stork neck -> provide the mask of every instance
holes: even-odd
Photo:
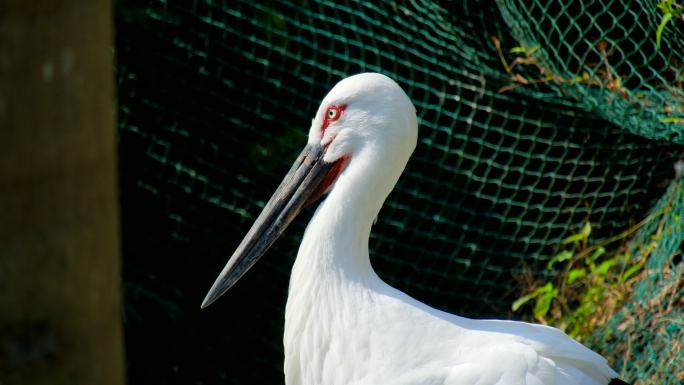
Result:
[[[352,159],[328,195],[318,208],[307,228],[297,259],[310,259],[306,263],[323,272],[332,272],[341,273],[347,277],[356,279],[375,275],[369,262],[368,241],[372,225],[385,199],[391,190],[397,178],[387,174],[383,175],[378,172],[379,167],[362,167],[372,160],[359,157]]]

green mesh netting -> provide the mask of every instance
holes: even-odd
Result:
[[[684,250],[684,182],[681,178],[674,182],[654,209],[657,217],[641,230],[630,245],[635,253],[649,253],[645,277],[635,288],[632,296],[617,315],[595,333],[594,338],[590,341],[593,345],[606,352],[611,352],[610,357],[613,363],[622,370],[623,375],[630,378],[639,384],[681,384],[684,380],[684,279],[684,265],[681,261]],[[658,245],[652,251],[646,246],[650,244]]]
[[[120,0],[117,4],[117,45],[122,208],[127,340],[130,382],[144,384],[282,383],[282,325],[289,272],[308,214],[302,215],[253,270],[216,305],[201,313],[197,310],[205,292],[305,142],[310,121],[322,97],[340,78],[363,71],[382,72],[398,81],[419,111],[419,144],[401,180],[381,212],[371,240],[373,266],[387,282],[436,307],[469,316],[508,317],[511,302],[520,294],[514,277],[526,267],[541,267],[557,250],[562,239],[589,220],[594,227],[593,237],[608,238],[644,218],[666,194],[682,190],[678,183],[666,188],[675,177],[674,163],[681,157],[684,135],[682,95],[682,21],[676,20],[664,29],[660,50],[655,47],[655,32],[662,16],[653,3],[553,1],[524,4],[512,1],[416,1],[411,3],[332,1],[196,1],[184,2]],[[632,329],[631,360],[614,357],[615,366],[629,379],[643,378],[658,369],[656,335],[668,343],[681,331],[676,324],[636,330],[616,321],[614,339],[594,343],[606,355],[614,354]],[[654,271],[653,285],[668,285],[659,266],[670,263],[672,276],[681,276],[681,258],[672,257],[682,241],[672,233],[665,241]],[[650,300],[649,291],[641,287],[621,317]],[[676,365],[662,384],[677,384]]]

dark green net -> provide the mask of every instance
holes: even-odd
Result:
[[[130,383],[265,384],[282,383],[282,325],[290,267],[310,211],[300,217],[254,269],[218,303],[200,314],[198,306],[210,285],[305,142],[310,121],[322,97],[342,77],[365,71],[382,72],[398,81],[419,111],[419,144],[401,180],[381,212],[370,241],[372,263],[382,278],[413,296],[436,307],[472,317],[509,317],[510,305],[521,292],[514,277],[526,268],[541,268],[557,250],[562,239],[590,220],[597,240],[613,236],[646,217],[669,194],[682,194],[674,166],[682,154],[684,105],[682,99],[682,21],[674,20],[663,32],[660,50],[654,40],[662,15],[653,2],[507,1],[404,2],[300,1],[118,1],[117,6],[117,42],[122,214],[128,356]],[[675,321],[658,327],[630,329],[615,318],[613,338],[593,342],[593,347],[610,357],[627,379],[644,378],[659,368],[657,335],[666,343],[681,339],[681,303],[670,310]],[[641,285],[618,318],[650,300],[651,293],[681,277],[681,231],[674,230],[662,239],[646,289]],[[671,385],[682,379],[675,362],[661,383]],[[616,347],[625,345],[629,334],[633,359],[626,363]],[[681,347],[669,359],[681,359]]]

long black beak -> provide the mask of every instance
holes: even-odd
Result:
[[[253,266],[281,234],[294,218],[309,201],[310,197],[320,194],[319,187],[334,164],[323,161],[325,148],[317,144],[313,145],[308,144],[304,149],[260,214],[216,280],[206,296],[201,306],[203,308],[207,307],[221,296]]]

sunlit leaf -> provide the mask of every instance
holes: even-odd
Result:
[[[567,278],[567,280],[568,284],[572,284],[574,282],[578,279],[587,275],[586,269],[582,268],[577,268],[569,271]]]
[[[587,239],[591,233],[592,229],[590,222],[587,221],[582,229],[579,233],[572,235],[566,238],[562,241],[563,244],[567,244],[575,242],[583,241]]]
[[[547,269],[552,269],[552,268],[555,263],[562,262],[568,260],[572,258],[574,254],[570,251],[566,250],[555,255],[547,264]]]
[[[593,262],[594,261],[601,256],[606,253],[606,249],[602,246],[598,248],[592,254],[590,258]]]
[[[551,283],[547,283],[544,287],[540,288],[542,291],[536,300],[534,311],[535,317],[544,317],[548,313],[552,301],[558,294],[558,289],[554,288]]]
[[[672,19],[673,15],[672,13],[665,13],[661,22],[657,29],[656,34],[656,44],[658,49],[660,49],[661,43],[661,39],[664,29],[671,19]]]
[[[642,269],[644,265],[643,262],[640,262],[635,265],[634,265],[629,268],[623,273],[621,279],[623,283]]]
[[[536,288],[533,292],[526,295],[516,300],[512,305],[512,311],[516,311],[522,306],[526,303],[533,299],[546,295],[550,292],[554,290],[553,284],[549,282],[543,286]]]
[[[614,259],[610,259],[605,261],[601,263],[595,271],[596,274],[601,275],[606,275],[609,269],[614,265],[616,261]]]
[[[534,298],[539,294],[535,291],[535,292],[531,293],[519,298],[515,301],[513,302],[512,307],[512,311],[516,311],[522,306]]]
[[[664,0],[655,5],[664,13],[671,13],[671,9],[672,1],[674,0]]]
[[[668,124],[677,124],[684,123],[684,118],[678,117],[664,117],[659,119],[660,122]]]

